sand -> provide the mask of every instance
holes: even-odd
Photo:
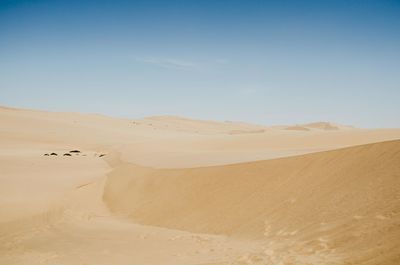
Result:
[[[160,116],[134,120],[113,118],[95,114],[59,113],[8,108],[0,108],[0,264],[296,264],[398,264],[400,257],[400,165],[400,129],[361,129],[325,122],[271,127],[237,122],[202,121],[172,116]],[[81,153],[69,153],[77,149]],[[54,152],[57,156],[45,155]]]

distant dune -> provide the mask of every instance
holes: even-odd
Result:
[[[137,121],[137,124],[147,125],[157,129],[170,130],[172,129],[177,131],[197,133],[204,134],[221,134],[232,133],[236,134],[247,133],[254,133],[265,132],[266,126],[257,125],[240,122],[233,122],[231,121],[221,122],[202,120],[197,120],[175,116],[154,116],[152,117],[148,117]]]
[[[132,120],[115,118],[94,114],[64,113],[56,113],[40,111],[7,109],[2,108],[0,112],[1,125],[0,136],[0,147],[5,151],[14,152],[27,149],[48,151],[53,150],[67,151],[76,147],[101,152],[118,152],[124,160],[138,165],[165,168],[205,166],[269,159],[301,154],[395,139],[400,139],[400,129],[373,129],[325,130],[316,129],[302,130],[284,130],[288,126],[278,127],[273,127],[254,125],[238,122],[225,122],[203,121],[171,116],[165,116]]]
[[[399,264],[399,231],[400,129],[361,129],[323,122],[291,126],[265,126],[236,122],[218,122],[168,116],[152,117],[140,119],[119,119],[96,114],[62,113],[8,108],[0,107],[0,264],[80,264],[230,265],[260,265],[291,264],[301,265],[354,264]]]
[[[313,122],[315,123],[310,123],[298,125],[284,127],[285,130],[291,130],[308,131],[317,129],[318,130],[323,130],[327,131],[336,130],[344,130],[355,129],[354,127],[346,125],[342,125],[336,124],[329,122]]]
[[[290,130],[305,131],[309,131],[310,129],[304,126],[298,125],[294,125],[296,126],[289,126],[284,129],[286,130]]]
[[[325,130],[338,130],[339,128],[339,126],[333,124],[328,122],[316,122],[314,123],[305,124],[302,126],[306,127],[318,129]],[[345,126],[341,126],[342,128]]]

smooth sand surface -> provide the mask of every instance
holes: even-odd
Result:
[[[171,116],[162,116],[133,120],[112,118],[94,114],[58,113],[7,108],[0,108],[0,264],[248,264],[398,264],[400,260],[400,139],[400,129],[360,129],[323,122],[298,125],[269,127],[238,122],[201,121]],[[81,153],[69,153],[77,149]]]

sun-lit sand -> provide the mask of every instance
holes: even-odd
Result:
[[[0,112],[0,264],[63,264],[92,265],[122,264],[199,265],[280,264],[400,264],[400,129],[362,129],[325,122],[276,126],[265,126],[229,121],[224,122],[202,121],[172,116],[159,116],[134,120],[113,118],[95,114],[57,113],[1,107]]]

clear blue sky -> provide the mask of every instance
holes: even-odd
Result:
[[[325,120],[365,127],[400,127],[400,0],[301,1],[233,1],[202,0],[162,1],[39,1],[0,0],[0,105],[60,111],[92,112],[127,117],[169,114],[217,120],[239,120],[267,124],[289,124]]]

